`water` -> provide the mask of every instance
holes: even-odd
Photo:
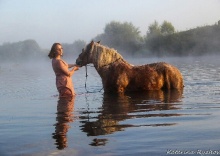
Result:
[[[119,96],[104,94],[102,89],[101,80],[93,67],[88,68],[87,90],[92,93],[86,93],[84,86],[85,84],[85,68],[82,68],[74,75],[73,80],[77,94],[74,100],[58,100],[55,84],[55,77],[50,62],[27,65],[11,63],[5,64],[1,64],[0,73],[0,156],[26,156],[31,155],[42,156],[47,155],[51,156],[88,155],[102,155],[106,156],[117,155],[149,155],[153,156],[174,155],[217,155],[220,151],[220,136],[219,131],[220,127],[219,123],[220,113],[220,63],[217,57],[199,58],[129,59],[129,63],[140,64],[162,61],[170,63],[178,67],[184,76],[185,86],[183,94],[176,92],[165,92],[159,91],[135,94],[127,94],[123,96]]]

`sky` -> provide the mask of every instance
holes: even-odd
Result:
[[[113,21],[124,23],[125,22],[130,22],[141,31],[141,35],[145,35],[149,25],[156,21],[160,24],[165,20],[172,23],[177,31],[182,31],[198,27],[199,26],[212,25],[217,23],[220,19],[220,0],[0,0],[0,45],[6,43],[10,43],[32,39],[36,40],[39,45],[43,48],[50,49],[50,48],[54,42],[67,43],[72,43],[77,40],[83,40],[88,42],[99,34],[103,34],[105,25]]]

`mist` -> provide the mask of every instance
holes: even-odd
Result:
[[[152,31],[145,36],[141,35],[138,28],[131,23],[125,22],[124,23],[120,22],[113,21],[105,25],[104,33],[95,35],[97,36],[92,39],[95,41],[101,41],[101,44],[107,46],[116,50],[124,57],[148,58],[149,57],[176,57],[197,56],[201,56],[220,55],[220,21],[216,22],[216,24],[207,26],[202,26],[192,29],[184,31],[167,33],[164,36],[164,33]],[[28,40],[20,41],[19,42],[7,43],[0,45],[0,58],[1,62],[28,62],[33,61],[38,62],[39,60],[46,61],[48,60],[48,55],[50,48],[46,49],[42,48],[33,38]],[[81,52],[81,49],[85,47],[89,42],[82,40],[77,40],[72,43],[61,43],[64,49],[64,59],[70,60],[71,62],[78,57]]]

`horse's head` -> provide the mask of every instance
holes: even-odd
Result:
[[[82,49],[82,53],[80,54],[79,55],[77,59],[76,60],[76,64],[80,66],[84,66],[90,63],[92,63],[92,61],[91,56],[94,45],[95,44],[97,44],[93,41],[92,41],[87,45],[86,46],[86,47]],[[97,43],[99,43],[98,41]]]
[[[97,68],[97,69],[102,67],[107,66],[115,62],[120,59],[122,59],[122,56],[115,50],[107,47],[100,44],[100,41],[98,42],[91,41],[83,50],[82,48],[82,53],[80,54],[76,60],[76,64],[80,66],[84,66],[90,63],[93,63],[95,68]]]

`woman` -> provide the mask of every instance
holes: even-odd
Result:
[[[52,66],[56,76],[56,86],[60,97],[67,97],[71,96],[71,97],[75,95],[75,91],[74,90],[72,81],[71,77],[74,73],[75,71],[79,69],[79,67],[74,64],[68,64],[63,60],[61,58],[63,54],[63,49],[61,44],[59,43],[54,43],[51,48],[50,52],[48,56],[51,60],[52,58]],[[73,68],[70,70],[68,70],[68,68]]]

